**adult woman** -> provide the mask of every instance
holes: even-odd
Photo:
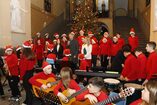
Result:
[[[142,90],[142,95],[141,99],[137,100],[129,105],[157,105],[157,79],[152,79],[148,81],[145,85],[145,87],[143,91]]]

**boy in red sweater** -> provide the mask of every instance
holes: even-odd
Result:
[[[19,76],[18,71],[18,60],[17,56],[13,53],[13,49],[12,46],[6,46],[5,52],[6,54],[5,63],[4,67],[8,73],[8,77],[7,77],[9,85],[11,89],[12,97],[11,95],[10,100],[18,100],[19,96],[20,96],[20,92],[18,87],[19,79],[18,74]]]
[[[157,53],[155,52],[156,44],[155,42],[151,41],[152,42],[148,42],[146,46],[146,50],[149,54],[150,52],[147,62],[146,67],[146,71],[147,73],[146,78],[143,84],[143,85],[148,82],[149,79],[153,78],[157,78]]]
[[[35,75],[29,79],[29,83],[30,83],[35,86],[40,87],[42,89],[46,89],[51,87],[51,84],[49,83],[46,85],[41,83],[35,80],[40,79],[47,80],[49,78],[55,78],[55,76],[52,72],[52,66],[47,62],[43,62],[42,69],[43,67],[43,72],[41,72]]]
[[[138,72],[138,77],[140,80],[144,80],[146,77],[146,67],[147,59],[145,55],[143,54],[141,49],[140,48],[136,48],[135,50],[135,54],[137,58],[139,69],[138,70],[139,74]]]
[[[96,104],[94,103],[100,102],[108,98],[107,94],[106,93],[102,91],[103,86],[104,88],[104,83],[103,78],[99,77],[94,77],[89,80],[89,84],[87,88],[88,88],[86,91],[76,97],[77,102],[78,101],[82,101],[88,99],[89,100],[91,104]]]
[[[122,72],[120,78],[120,80],[127,81],[134,81],[138,79],[138,64],[137,60],[135,56],[131,54],[131,47],[127,46],[123,48],[123,53],[126,58],[125,63],[124,63]]]

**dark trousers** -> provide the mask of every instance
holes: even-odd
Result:
[[[9,76],[7,77],[8,81],[11,91],[13,97],[17,97],[20,96],[20,92],[18,86],[19,81],[19,77],[17,76]]]
[[[96,67],[97,61],[97,55],[92,55],[92,63],[93,67]]]
[[[107,57],[109,56],[107,55],[101,55],[101,66],[106,68],[107,70],[108,61]]]
[[[31,70],[27,71],[23,77],[23,87],[26,93],[26,97],[24,103],[28,105],[32,105],[33,97],[32,90],[32,86],[29,82],[29,80],[33,75],[34,70]]]
[[[4,92],[3,87],[1,81],[1,76],[0,79],[0,95],[4,95]]]
[[[38,66],[41,67],[42,67],[43,59],[39,60],[37,60]]]

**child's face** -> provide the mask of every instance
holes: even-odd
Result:
[[[12,54],[12,50],[10,50],[6,51],[6,53],[7,55],[11,55]]]
[[[143,91],[142,92],[142,100],[147,101],[145,102],[149,103],[149,98],[150,94],[147,88],[145,87]]]
[[[52,66],[48,66],[44,71],[45,74],[51,74],[52,72]]]
[[[100,88],[91,84],[89,84],[88,87],[89,93],[96,93],[100,91]]]

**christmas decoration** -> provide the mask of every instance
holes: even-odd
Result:
[[[97,12],[93,12],[93,0],[75,0],[72,2],[75,8],[74,10],[74,14],[72,18],[72,22],[71,31],[78,33],[81,29],[85,31],[85,33],[86,35],[88,31],[91,31],[95,34],[93,35],[98,35],[101,33],[97,31],[99,30],[100,31],[98,22],[96,21],[98,20],[97,16]]]

